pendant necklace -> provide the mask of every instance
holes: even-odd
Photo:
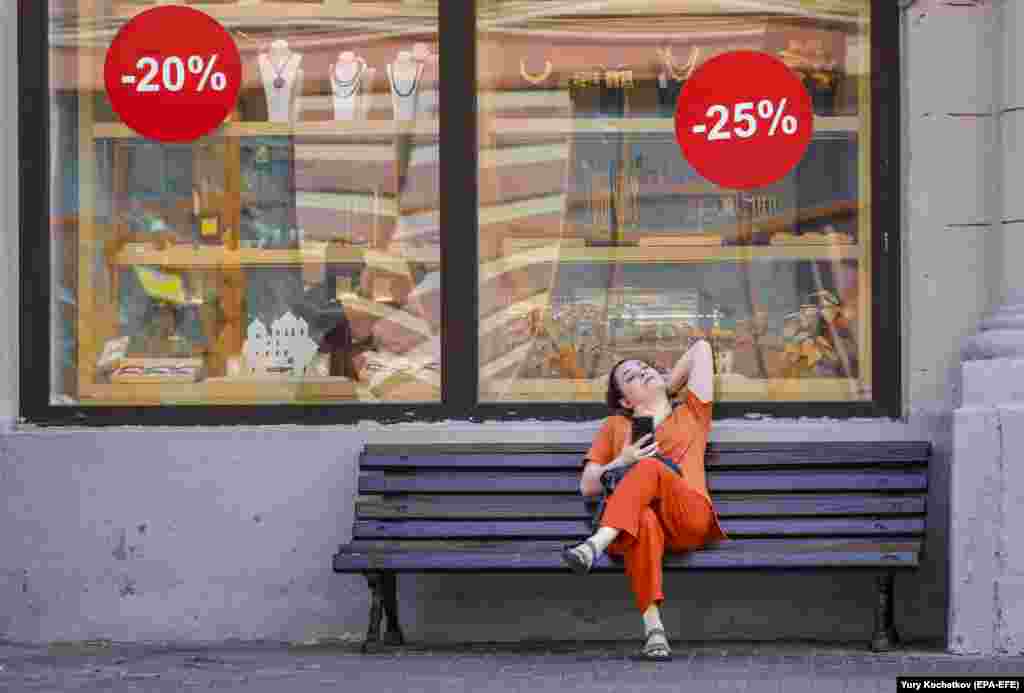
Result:
[[[677,69],[669,47],[663,50],[659,49],[658,52],[661,56],[672,77],[677,81],[685,81],[692,73],[696,65],[697,59],[700,53],[700,47],[696,46],[692,49],[690,58],[686,66],[681,70]]]
[[[268,55],[268,62],[275,73],[275,78],[273,82],[274,89],[282,89],[285,85],[285,81],[282,76],[291,61],[291,56],[289,55],[284,61],[280,69],[278,69]]]
[[[338,94],[345,99],[353,95],[359,86],[359,81],[365,68],[365,63],[360,61],[359,66],[355,74],[351,80],[345,81],[338,79],[337,74],[337,69],[341,63],[336,64],[335,69],[332,73],[332,79],[339,91],[343,88],[351,86],[351,90],[346,93]]]
[[[402,93],[398,88],[396,70],[392,69],[389,78],[392,87],[396,95],[402,98],[405,98],[409,96],[415,91],[422,69],[422,65],[418,65],[415,76],[409,89],[406,93]]]

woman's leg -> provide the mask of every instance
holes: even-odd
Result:
[[[617,485],[615,491],[608,500],[601,521],[601,525],[618,529],[636,538],[638,536],[642,511],[652,505],[653,501],[665,499],[677,490],[672,484],[673,478],[680,478],[662,462],[655,458],[645,458],[640,460],[630,472]]]
[[[608,548],[610,553],[624,555],[625,571],[629,579],[635,602],[642,615],[646,643],[645,649],[649,656],[666,657],[671,653],[661,620],[658,605],[664,601],[662,564],[666,538],[660,519],[652,507],[646,507],[641,511],[636,539],[623,532],[618,540]]]
[[[704,545],[714,522],[714,518],[710,504],[703,495],[691,487],[681,478],[676,477],[671,483],[672,489],[668,497],[664,502],[656,503],[653,507],[665,532],[667,549],[672,552],[681,552],[698,548]]]
[[[643,615],[651,606],[664,600],[662,589],[662,564],[665,546],[665,533],[658,517],[651,507],[644,507],[640,513],[637,534],[633,536],[623,532],[609,548],[609,552],[624,557],[625,573],[629,578],[636,605]]]
[[[572,552],[589,568],[597,557],[588,542],[596,547],[597,554],[603,553],[610,545],[619,540],[620,532],[625,531],[635,538],[638,533],[639,512],[662,494],[662,476],[665,472],[674,475],[662,462],[655,458],[644,458],[637,463],[627,476],[620,481],[605,507],[600,529],[585,542],[573,548]]]

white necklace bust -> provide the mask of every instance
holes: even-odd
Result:
[[[432,53],[430,47],[427,43],[419,42],[413,45],[412,51],[414,59],[421,65],[423,69],[418,90],[417,103],[418,114],[433,114],[438,110],[437,72],[439,57],[436,53]]]
[[[365,90],[372,81],[374,70],[367,67],[365,60],[351,51],[340,52],[337,62],[331,67],[330,80],[333,96],[335,120],[348,120],[365,117],[369,101],[365,96]]]
[[[261,53],[258,57],[261,79],[267,99],[269,121],[274,122],[288,122],[298,120],[299,112],[299,96],[302,90],[303,72],[300,67],[302,56],[292,51],[285,40],[277,40],[272,43],[268,52]]]
[[[420,78],[423,71],[423,65],[416,60],[411,52],[401,50],[393,63],[386,66],[392,99],[394,120],[414,120],[416,116],[416,104]]]

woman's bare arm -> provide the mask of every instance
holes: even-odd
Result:
[[[660,454],[659,446],[652,432],[633,443],[625,441],[619,455],[606,465],[601,465],[588,460],[581,474],[580,491],[583,496],[592,496],[599,495],[604,491],[600,479],[603,472],[622,467],[629,467],[642,458]]]
[[[605,467],[589,461],[585,466],[581,475],[580,490],[581,494],[586,497],[600,495],[603,490],[600,480],[600,476],[605,469]]]
[[[672,370],[668,382],[668,389],[669,393],[675,393],[685,385],[702,401],[709,402],[713,400],[713,358],[711,345],[703,338],[696,341],[679,360]]]

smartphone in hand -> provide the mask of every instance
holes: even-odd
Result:
[[[632,426],[632,443],[636,443],[641,438],[646,435],[654,432],[653,417],[646,416],[648,417],[633,417]]]

